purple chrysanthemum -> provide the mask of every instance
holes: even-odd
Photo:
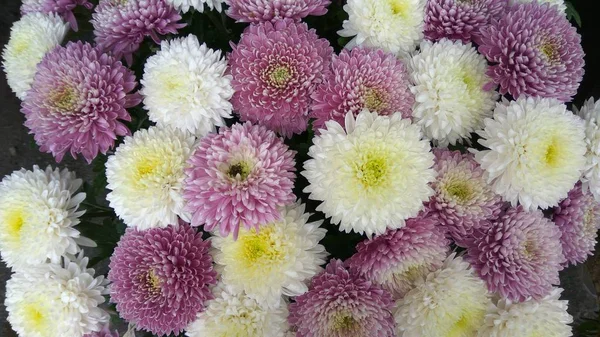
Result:
[[[561,232],[561,241],[563,252],[568,262],[574,265],[585,261],[587,257],[592,255],[596,244],[597,233],[600,228],[600,205],[589,191],[583,191],[579,182],[576,187],[569,192],[568,197],[557,206],[554,211],[554,220]]]
[[[560,242],[561,231],[553,222],[545,218],[542,212],[538,210],[530,212],[524,211],[520,205],[507,211],[489,228],[476,238],[468,248],[468,260],[486,283],[490,292],[497,292],[501,297],[516,301],[524,301],[529,297],[539,299],[549,294],[553,284],[559,284],[558,272],[563,269],[562,265],[565,261]]]
[[[69,23],[74,32],[78,30],[78,25],[73,10],[79,5],[83,6],[89,10],[93,9],[93,4],[88,0],[24,0],[20,9],[22,15],[34,12],[39,12],[47,14],[52,13],[56,13]]]
[[[278,136],[264,127],[248,123],[236,124],[229,128],[221,128],[218,134],[210,134],[202,139],[200,145],[188,161],[189,166],[186,170],[187,177],[184,183],[184,197],[187,203],[187,210],[192,213],[192,226],[204,225],[205,230],[211,231],[218,228],[222,237],[232,233],[236,239],[240,226],[250,229],[279,219],[280,215],[278,208],[296,200],[292,190],[295,178],[295,152],[289,149]]]
[[[138,105],[141,100],[139,95],[131,93],[137,85],[134,74],[113,57],[102,53],[90,44],[79,42],[75,43],[71,42],[64,47],[58,47],[46,54],[38,66],[32,86],[22,104],[22,110],[26,118],[25,125],[30,129],[41,151],[51,153],[59,163],[68,150],[75,158],[79,153],[90,163],[99,152],[104,154],[112,147],[117,136],[129,135],[129,130],[121,121],[131,120],[126,108]]]
[[[100,331],[85,335],[84,337],[119,337],[119,334],[117,330],[112,331],[110,330],[108,325],[106,325]]]
[[[490,20],[503,12],[507,4],[507,0],[473,0],[469,1],[457,0],[429,0],[426,8],[424,32],[426,38],[433,41],[437,41],[446,38],[453,40],[460,40],[465,43],[469,43],[473,40],[478,40],[479,30],[489,24]]]
[[[437,228],[435,219],[428,216],[406,220],[406,227],[396,230],[388,230],[385,234],[360,242],[357,246],[357,252],[346,263],[350,270],[381,286],[392,294],[394,299],[399,299],[412,289],[416,280],[427,275],[441,266],[447,256],[449,249],[449,242],[441,231]]]
[[[474,230],[485,226],[488,221],[495,220],[499,215],[504,204],[500,196],[494,193],[484,177],[484,171],[474,159],[472,154],[463,154],[458,151],[452,151],[444,149],[434,149],[435,169],[438,175],[436,179],[432,184],[435,193],[426,205],[428,211],[439,219],[440,224],[447,232],[449,236],[460,246],[466,246],[468,240],[472,239]]]
[[[328,0],[238,0],[225,0],[229,7],[226,14],[239,22],[254,22],[273,21],[286,18],[290,18],[299,21],[303,18],[309,15],[319,16],[327,13],[327,6],[332,2]]]
[[[216,284],[216,273],[213,269],[212,259],[209,253],[210,242],[202,240],[202,235],[182,221],[177,225],[172,225],[165,228],[155,228],[142,231],[129,228],[121,238],[110,260],[108,279],[112,282],[111,289],[111,301],[116,303],[117,310],[122,318],[136,324],[136,328],[146,330],[158,335],[174,333],[178,334],[194,320],[197,313],[204,309],[207,301],[213,298],[209,287]]]
[[[391,312],[393,305],[391,294],[364,278],[346,270],[340,260],[333,259],[322,273],[313,278],[308,292],[295,298],[295,303],[290,304],[289,322],[297,332],[295,336],[302,337],[390,337],[394,336],[394,320]]]
[[[564,15],[548,4],[542,4],[535,2],[510,6],[505,15],[492,20],[491,24],[481,29],[481,40],[479,50],[491,62],[495,64],[489,68],[488,73],[500,87],[500,93],[512,95],[515,99],[522,95],[555,98],[566,102],[570,100],[576,93],[584,72],[584,62],[580,36]]]
[[[100,0],[93,16],[92,23],[94,28],[95,40],[99,47],[106,51],[110,51],[119,58],[124,57],[128,64],[132,65],[132,55],[139,47],[145,37],[150,36],[156,43],[160,43],[159,35],[176,34],[177,30],[184,27],[186,23],[177,23],[182,18],[177,10],[165,0],[128,0],[124,1],[112,0]]]
[[[322,79],[322,75],[328,68],[333,50],[326,39],[319,39],[314,29],[309,30],[305,23],[296,23],[289,19],[272,22],[253,24],[246,29],[238,45],[232,45],[233,51],[230,56],[231,73],[233,77],[232,83],[235,93],[232,99],[233,106],[243,121],[249,121],[260,124],[287,137],[305,131],[308,123],[308,111],[311,100],[310,96]]]
[[[361,48],[355,48],[350,51],[345,49],[338,56],[334,55],[331,64],[331,70],[325,74],[323,83],[319,85],[312,95],[311,117],[316,119],[313,125],[314,129],[323,128],[327,120],[334,120],[342,124],[347,113],[351,112],[356,116],[364,107],[381,115],[389,115],[399,111],[404,118],[410,118],[414,97],[409,88],[408,77],[406,67],[395,55],[387,53],[381,50],[373,50]]]

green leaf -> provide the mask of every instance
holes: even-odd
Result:
[[[579,27],[582,27],[582,23],[581,18],[579,14],[576,10],[573,4],[569,1],[565,1],[565,3],[567,7],[566,12],[568,20],[570,21],[574,20]]]

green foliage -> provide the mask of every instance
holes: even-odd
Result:
[[[571,1],[565,1],[565,3],[567,7],[566,11],[567,17],[569,21],[575,21],[576,24],[580,27],[582,27],[582,24],[580,16]]]

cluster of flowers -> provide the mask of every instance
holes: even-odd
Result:
[[[112,254],[107,279],[90,269],[82,248],[96,245],[75,229],[83,212],[77,210],[85,198],[73,173],[50,168],[16,171],[0,183],[0,250],[3,261],[15,271],[7,286],[8,321],[21,337],[119,336],[110,326],[104,295],[109,295],[121,318],[157,335],[185,332],[190,337],[210,336],[303,337],[572,336],[566,301],[561,300],[558,274],[566,265],[581,263],[592,253],[600,223],[600,105],[591,99],[573,114],[566,106],[576,92],[583,75],[583,53],[576,29],[567,21],[562,0],[540,2],[521,0],[349,0],[344,8],[348,15],[339,35],[353,38],[339,54],[301,20],[308,15],[325,15],[330,0],[227,0],[227,16],[249,24],[227,57],[199,42],[194,35],[159,41],[184,27],[180,16],[191,8],[224,10],[220,0],[101,0],[92,13],[95,43],[73,42],[61,45],[69,28],[77,29],[74,7],[92,8],[88,0],[25,0],[2,58],[9,85],[21,100],[26,123],[39,146],[60,161],[68,153],[91,161],[100,154],[107,154],[108,204],[128,227]],[[309,183],[303,192],[321,204],[316,208],[342,231],[366,235],[346,262],[329,256],[321,242],[328,233],[293,192],[298,164],[285,139],[308,130],[311,124],[315,134],[300,173]],[[133,72],[127,68],[146,36],[160,44],[160,50],[146,60],[140,90]],[[142,103],[154,125],[131,134],[125,123],[132,119],[126,109]],[[227,126],[234,113],[242,122]],[[469,147],[463,153],[447,147]],[[112,151],[118,137],[125,139]]]

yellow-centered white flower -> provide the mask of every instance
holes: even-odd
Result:
[[[281,295],[292,296],[299,296],[308,290],[306,283],[315,275],[321,271],[327,255],[324,247],[319,244],[326,234],[326,230],[319,227],[323,221],[307,222],[311,214],[304,212],[305,208],[304,204],[297,203],[286,207],[281,210],[281,220],[271,223],[261,225],[258,231],[241,228],[236,241],[230,236],[225,237],[217,236],[212,237],[213,255],[217,270],[221,276],[223,282],[237,292],[243,292],[263,305],[274,307],[280,306]]]
[[[600,101],[594,102],[594,98],[588,98],[579,111],[575,106],[574,112],[585,120],[585,130],[587,150],[586,157],[586,165],[581,179],[584,189],[588,189],[593,194],[596,201],[600,202],[600,116]]]
[[[477,133],[482,137],[478,142],[488,150],[479,151],[473,150],[476,160],[485,171],[485,175],[493,190],[515,206],[519,203],[528,211],[539,207],[543,209],[557,205],[559,201],[567,197],[568,192],[574,187],[585,167],[586,146],[583,120],[566,109],[565,105],[554,99],[542,98],[520,98],[516,101],[498,103],[494,112],[494,119],[485,119],[485,129]]]
[[[432,167],[434,158],[428,141],[422,139],[421,129],[397,113],[390,116],[379,116],[364,109],[356,118],[350,113],[346,114],[345,127],[334,121],[328,121],[325,128],[313,140],[314,144],[309,150],[310,160],[305,161],[303,174],[308,180],[309,184],[303,191],[310,194],[309,199],[322,201],[317,210],[324,212],[334,224],[339,224],[341,230],[348,232],[353,231],[370,235],[383,233],[389,228],[393,229],[403,227],[406,219],[416,216],[433,192],[429,185],[435,178],[435,173]]]

